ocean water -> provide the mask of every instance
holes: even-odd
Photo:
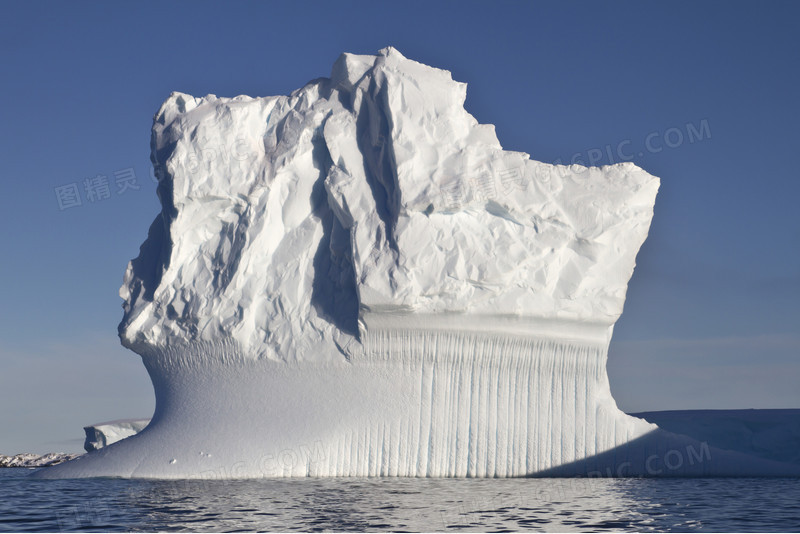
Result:
[[[0,531],[322,531],[586,531],[735,531],[752,532],[800,530],[800,479],[737,478],[695,479],[291,479],[188,481],[159,481],[108,479],[61,480],[31,480],[29,469],[0,469]]]

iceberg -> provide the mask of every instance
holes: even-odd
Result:
[[[85,436],[84,449],[88,452],[99,449],[126,438],[136,434],[143,430],[149,423],[151,419],[122,419],[118,420],[95,424],[84,427]]]
[[[655,425],[620,412],[612,397],[605,368],[613,325],[620,316],[638,250],[647,236],[660,180],[630,163],[595,168],[541,164],[525,153],[503,150],[491,125],[481,124],[464,109],[467,85],[453,80],[449,72],[414,62],[390,46],[375,55],[341,54],[328,78],[318,78],[287,96],[223,98],[172,93],[155,116],[150,151],[162,208],[137,256],[128,266],[120,293],[125,314],[118,329],[122,344],[140,355],[153,383],[157,406],[150,425],[143,432],[42,473],[52,477],[110,476],[156,478],[344,476],[509,477],[553,473],[571,475],[597,470],[595,459],[633,443],[666,443]],[[645,469],[645,448],[637,445],[628,475]],[[698,474],[688,467],[669,472]]]
[[[749,409],[747,410],[678,410],[636,413],[631,415],[642,418],[657,425],[662,429],[678,434],[690,436],[715,448],[740,452],[755,457],[800,466],[800,409]]]

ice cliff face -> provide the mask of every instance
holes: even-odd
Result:
[[[124,344],[140,352],[177,343],[230,341],[250,358],[322,361],[344,357],[371,322],[433,315],[436,319],[481,324],[483,316],[574,321],[609,326],[620,316],[637,252],[647,234],[659,180],[631,164],[594,168],[556,166],[530,160],[528,154],[502,150],[492,126],[480,124],[463,108],[467,85],[452,80],[449,73],[407,59],[389,47],[375,56],[341,55],[330,77],[315,80],[288,96],[219,98],[173,93],[155,116],[151,147],[162,208],[137,259],[130,262],[120,294],[126,303],[120,334]]]

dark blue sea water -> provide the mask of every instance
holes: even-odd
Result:
[[[154,481],[107,479],[65,480],[31,480],[27,469],[0,469],[0,531],[365,531],[739,531],[800,531],[800,479],[733,478],[703,479],[276,479],[249,481]]]

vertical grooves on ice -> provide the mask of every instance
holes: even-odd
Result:
[[[310,463],[305,459],[279,471],[278,476],[434,476],[502,477],[532,474],[604,452],[633,439],[648,430],[618,410],[611,399],[605,369],[607,342],[557,340],[544,337],[454,331],[416,330],[382,328],[368,331],[343,372],[349,373],[361,367],[366,376],[388,376],[387,388],[398,386],[397,392],[387,392],[395,410],[390,414],[380,408],[346,426],[327,430],[321,445],[326,451],[325,461]],[[200,343],[187,348],[171,345],[144,355],[147,365],[158,367],[160,375],[185,375],[195,369],[204,377],[219,364],[231,369],[241,365],[248,374],[260,368],[261,362],[244,357],[235,343]],[[157,383],[156,390],[165,392],[159,402],[159,411],[168,412],[181,408],[173,403],[187,402]]]
[[[460,332],[416,332],[384,330],[368,332],[364,352],[353,359],[354,364],[380,365],[394,360],[418,377],[416,408],[396,421],[376,421],[374,425],[346,432],[330,449],[329,474],[343,476],[364,475],[459,476],[484,477],[529,474],[593,455],[613,447],[620,439],[617,424],[629,434],[634,434],[620,412],[597,404],[597,398],[605,398],[604,383],[605,346],[498,335],[478,335]]]

